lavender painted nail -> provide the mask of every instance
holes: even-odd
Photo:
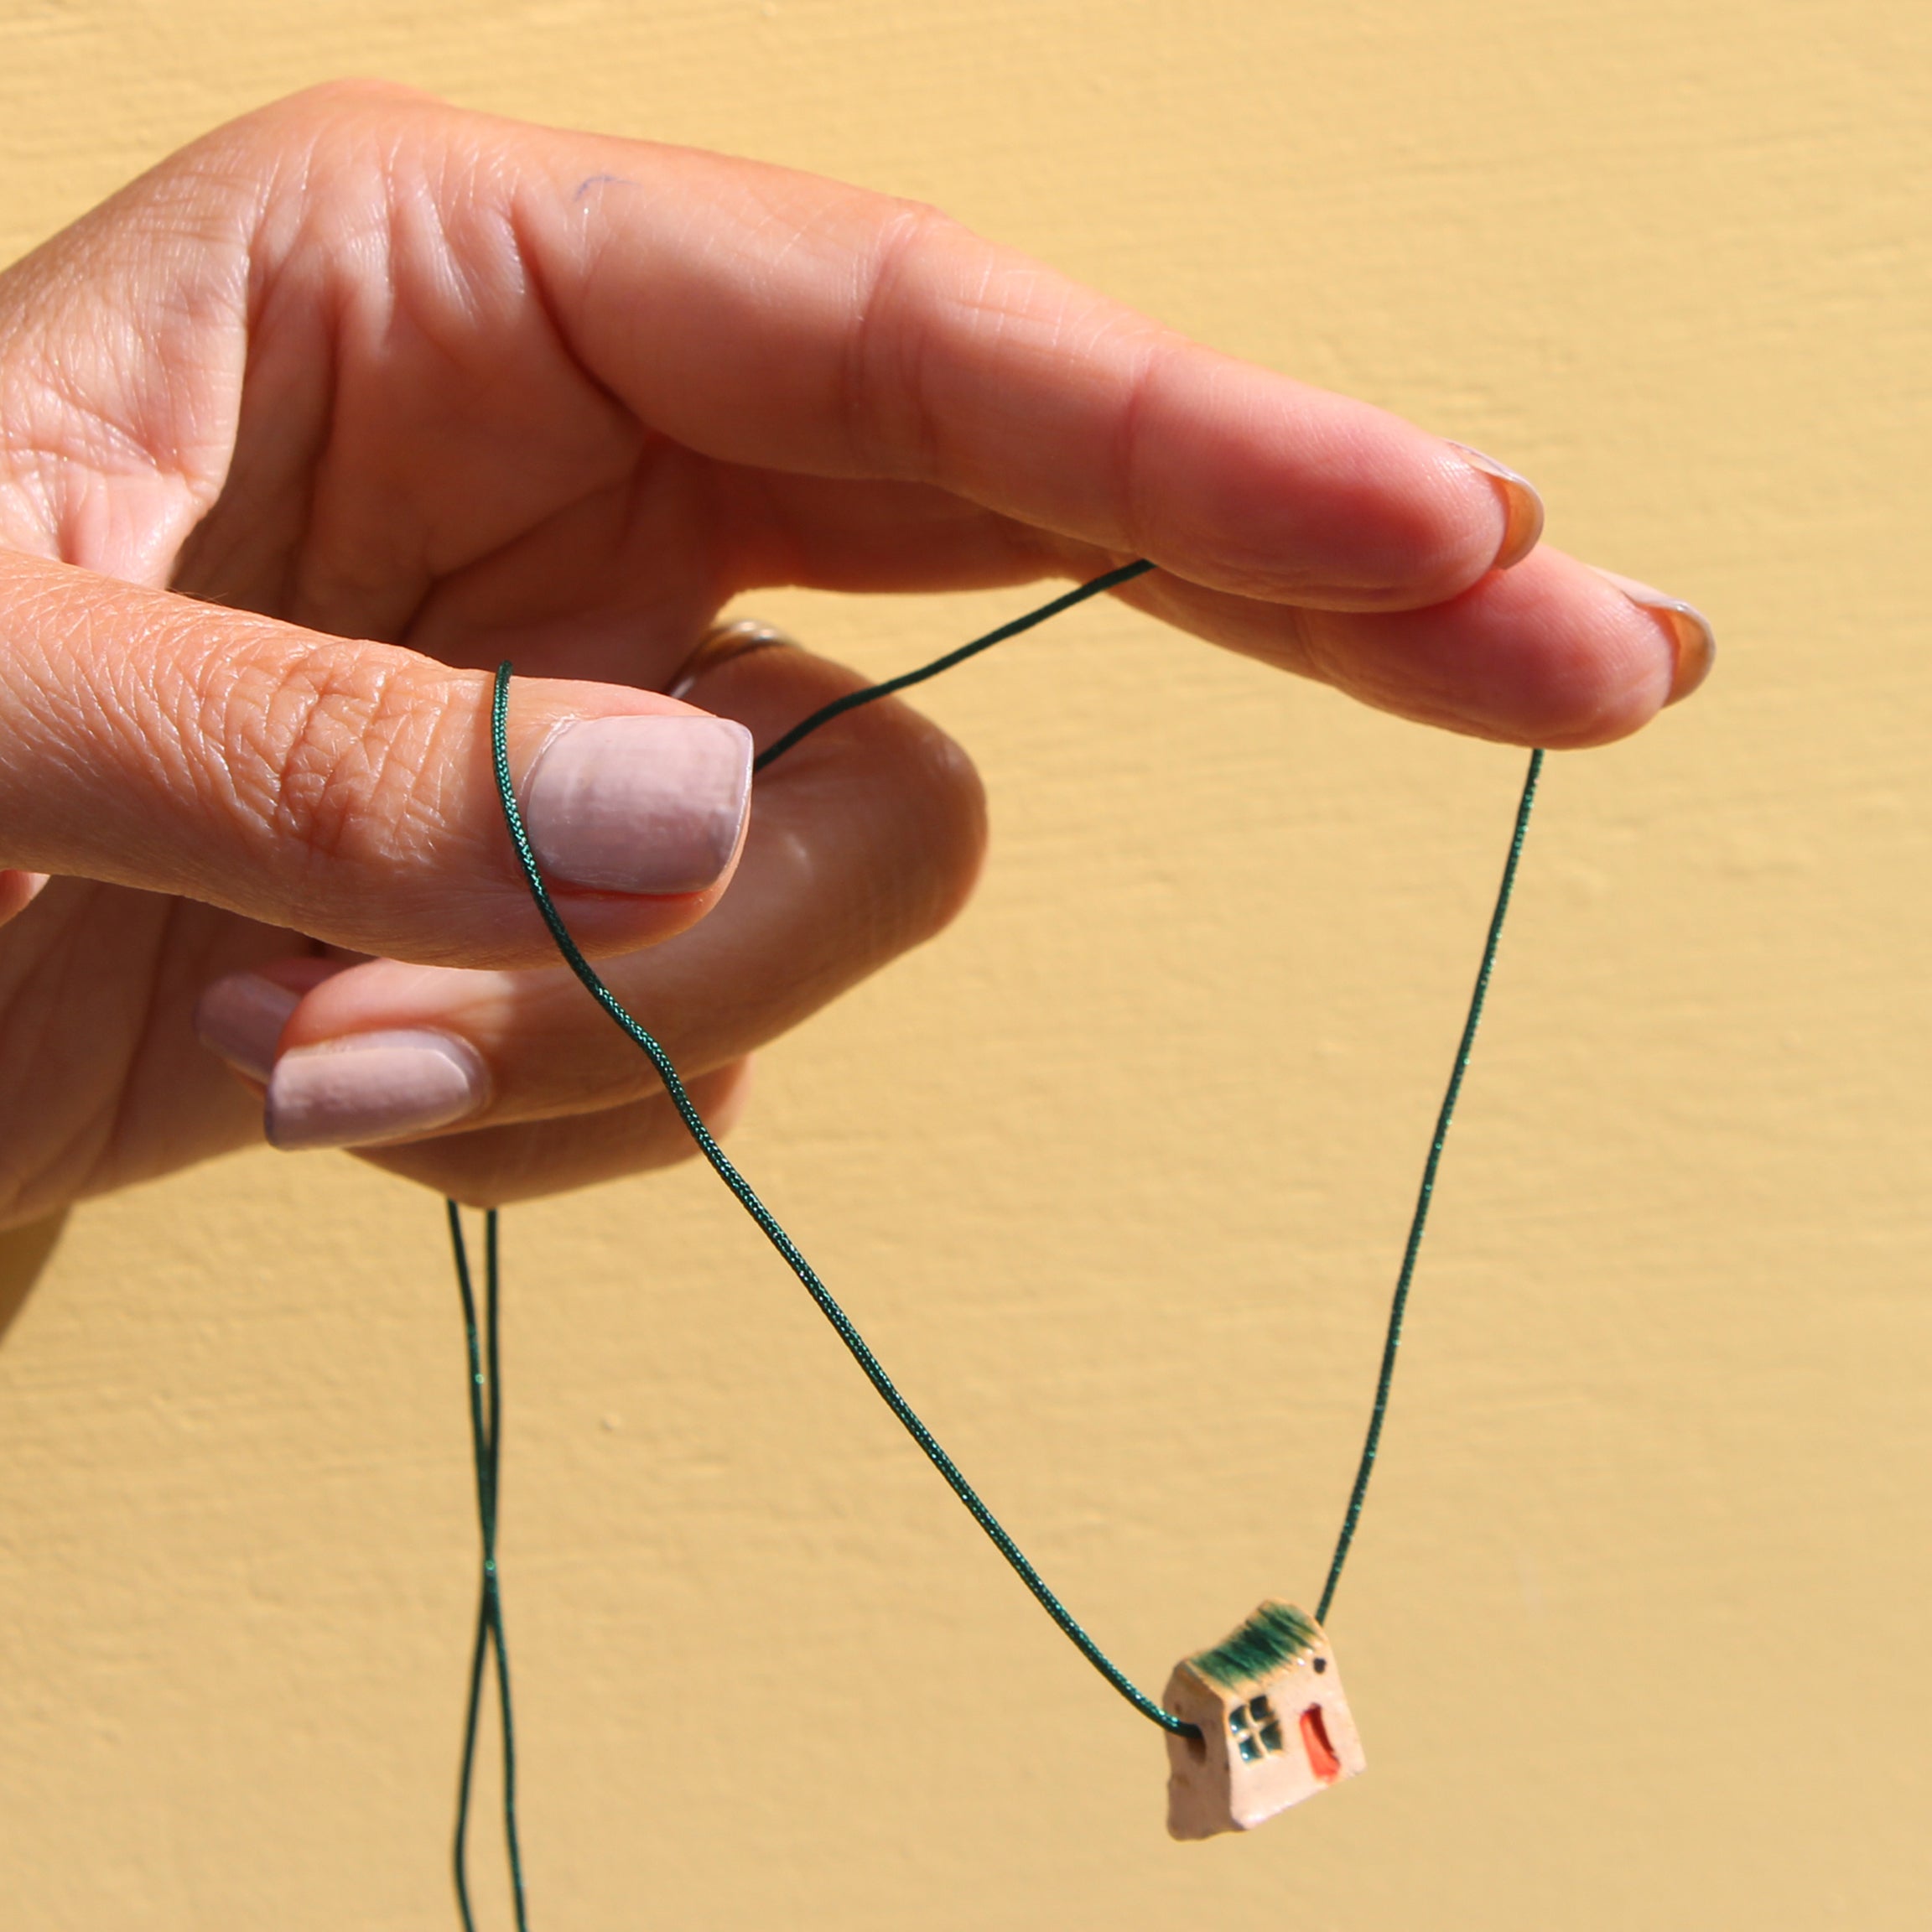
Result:
[[[243,1072],[262,1082],[268,1081],[283,1029],[303,996],[254,972],[228,975],[209,986],[200,998],[194,1016],[195,1031],[204,1045]]]
[[[635,895],[700,891],[713,884],[730,862],[743,829],[750,792],[751,736],[743,725],[721,718],[658,715],[606,718],[575,721],[558,729],[540,751],[524,787],[523,811],[533,846],[543,870],[560,882]]]
[[[488,1098],[489,1080],[481,1060],[466,1041],[430,1029],[353,1034],[286,1052],[276,1062],[267,1084],[265,1129],[269,1142],[285,1150],[368,1145],[416,1137],[461,1120],[480,1109]]]

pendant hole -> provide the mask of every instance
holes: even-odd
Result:
[[[1323,1784],[1332,1784],[1339,1777],[1342,1767],[1330,1741],[1322,1706],[1311,1704],[1300,1716],[1300,1728],[1311,1766],[1317,1779]]]

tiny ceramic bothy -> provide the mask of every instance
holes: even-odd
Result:
[[[1162,1700],[1166,1709],[1198,1727],[1198,1738],[1169,1732],[1169,1830],[1176,1839],[1193,1839],[1251,1827],[1365,1768],[1362,1748],[1326,1636],[1314,1620],[1291,1606],[1269,1602],[1221,1644],[1177,1665]]]

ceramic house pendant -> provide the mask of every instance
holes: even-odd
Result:
[[[1327,1638],[1314,1620],[1290,1605],[1267,1602],[1223,1642],[1177,1665],[1164,1693],[1165,1708],[1198,1727],[1198,1739],[1169,1732],[1169,1832],[1183,1841],[1248,1829],[1365,1768],[1362,1750]]]

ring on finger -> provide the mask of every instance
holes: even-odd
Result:
[[[737,658],[768,647],[797,648],[797,641],[781,630],[756,620],[742,619],[712,626],[678,668],[667,688],[667,695],[681,699],[701,678]]]

